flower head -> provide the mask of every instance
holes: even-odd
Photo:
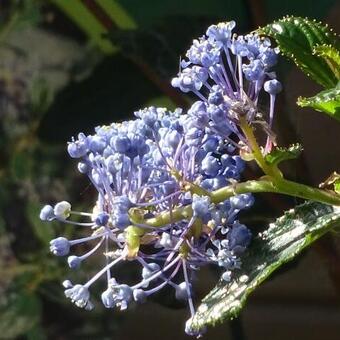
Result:
[[[241,134],[237,124],[239,112],[244,112],[248,119],[253,119],[257,113],[254,105],[265,80],[270,77],[269,68],[275,56],[267,43],[256,36],[232,37],[233,22],[211,26],[207,31],[207,35],[195,41],[187,53],[188,61],[182,62],[183,70],[171,83],[185,92],[192,91],[200,98],[185,115],[180,109],[171,112],[163,108],[151,107],[135,112],[135,119],[96,128],[94,134],[88,135],[81,133],[69,143],[67,149],[70,157],[78,159],[78,170],[87,176],[97,191],[97,197],[90,205],[88,212],[74,211],[69,202],[63,201],[43,208],[40,215],[42,220],[56,219],[61,222],[82,226],[88,233],[87,237],[71,240],[61,237],[51,241],[51,250],[54,255],[65,256],[78,244],[89,243],[94,245],[83,255],[70,255],[67,260],[70,268],[76,269],[91,256],[104,254],[104,266],[84,284],[73,285],[69,280],[64,281],[65,295],[80,307],[91,309],[90,288],[101,277],[106,277],[107,287],[100,297],[106,308],[118,307],[124,311],[132,301],[141,303],[165,286],[172,286],[175,298],[187,300],[192,316],[194,312],[192,276],[203,266],[214,264],[222,269],[224,280],[231,280],[234,270],[241,266],[240,256],[250,243],[251,234],[247,227],[239,223],[237,218],[240,211],[252,205],[253,201],[251,194],[240,195],[218,202],[213,202],[211,198],[212,192],[239,181],[245,163],[235,152]],[[140,269],[139,278],[135,284],[118,283],[114,278],[117,264],[128,260],[137,262]],[[83,221],[73,221],[72,215],[80,215]],[[272,96],[275,84],[271,83],[267,86]],[[236,65],[231,62],[231,54],[236,61]]]
[[[263,115],[258,108],[259,97],[263,90],[274,96],[281,91],[281,85],[276,79],[276,74],[270,70],[277,62],[278,48],[272,48],[269,40],[254,34],[236,36],[232,31],[235,26],[235,21],[210,26],[203,37],[194,40],[186,55],[188,59],[181,62],[182,70],[172,81],[172,85],[184,92],[193,92],[199,100],[189,109],[189,114],[194,116],[217,133],[223,135],[225,139],[232,133],[236,134],[240,140],[246,142],[238,126],[240,116],[245,117],[248,122],[256,120],[263,120]],[[269,117],[264,123],[271,129],[275,102],[272,97],[270,102]],[[266,151],[270,151],[271,145],[269,134]]]
[[[81,225],[89,228],[89,236],[69,241],[61,236],[51,242],[51,251],[58,256],[66,256],[71,248],[83,242],[94,242],[93,248],[81,256],[72,255],[68,257],[68,265],[73,269],[79,268],[80,264],[103,247],[107,265],[84,285],[66,286],[65,294],[79,307],[88,307],[89,287],[105,273],[108,281],[108,287],[102,294],[102,302],[107,308],[118,307],[125,310],[132,301],[143,302],[149,296],[167,285],[174,287],[175,297],[192,301],[191,273],[202,266],[213,263],[229,271],[238,266],[237,257],[233,252],[233,248],[245,248],[249,243],[244,231],[232,232],[238,212],[252,204],[248,195],[242,196],[212,205],[209,193],[238,179],[244,167],[243,162],[238,155],[229,154],[233,150],[223,136],[211,128],[204,120],[207,107],[205,103],[200,103],[192,107],[190,114],[183,114],[178,110],[174,112],[152,107],[136,112],[137,119],[116,124],[96,128],[96,134],[87,136],[80,134],[80,139],[70,143],[86,145],[86,151],[79,159],[78,169],[86,169],[85,173],[98,191],[98,196],[92,213],[72,211],[71,204],[65,201],[58,203],[53,207],[43,208],[41,215],[43,220],[48,220],[52,210],[54,218],[62,222]],[[140,282],[133,285],[119,284],[111,277],[115,264],[126,259],[133,259],[138,262],[141,268]],[[169,220],[160,228],[147,224],[160,214],[173,212],[175,208],[179,209],[187,207],[192,208],[192,215],[185,218]],[[150,239],[147,243],[149,249],[147,254],[143,252],[143,242],[130,230],[137,230],[140,235],[149,235]],[[74,214],[89,218],[90,222],[75,222],[69,218]],[[222,246],[215,241],[221,237],[230,239],[229,244]],[[185,271],[185,281],[178,282],[180,270]],[[203,121],[194,118],[203,114]],[[110,252],[112,248],[117,249],[114,253]],[[155,248],[150,254],[150,247]]]

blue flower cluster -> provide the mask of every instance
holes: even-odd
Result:
[[[172,85],[184,92],[193,92],[199,99],[191,109],[191,114],[196,115],[198,120],[203,124],[209,120],[202,121],[202,117],[210,117],[212,128],[226,139],[232,133],[236,134],[240,140],[246,142],[238,126],[240,116],[245,117],[249,123],[259,119],[268,127],[267,131],[272,127],[276,94],[282,90],[281,84],[276,78],[276,74],[270,70],[277,63],[278,48],[272,48],[269,39],[261,38],[256,34],[250,34],[243,36],[238,36],[231,34],[236,22],[233,21],[210,26],[207,30],[205,35],[195,41],[186,54],[187,60],[181,60],[181,72],[172,81]],[[263,115],[258,109],[258,101],[262,89],[270,95],[269,118],[265,121]],[[273,144],[272,136],[268,135],[266,152],[270,151]]]
[[[103,267],[84,284],[74,284],[68,280],[64,281],[65,295],[80,308],[93,309],[89,289],[102,276],[106,278],[107,286],[101,297],[104,306],[108,308],[118,307],[123,311],[132,302],[142,303],[150,296],[166,286],[172,286],[175,298],[187,301],[192,315],[194,314],[193,293],[193,278],[196,271],[202,266],[214,264],[222,269],[222,278],[227,281],[231,280],[233,271],[241,266],[240,257],[251,241],[251,234],[248,228],[237,220],[239,212],[250,207],[254,202],[251,194],[238,195],[221,202],[213,202],[211,193],[223,187],[232,185],[239,180],[245,163],[237,154],[240,142],[245,142],[238,126],[239,115],[244,114],[249,121],[259,116],[256,106],[261,87],[273,97],[280,90],[280,84],[269,70],[275,63],[277,51],[270,48],[270,43],[255,35],[232,37],[233,21],[209,27],[205,36],[195,41],[187,53],[188,61],[182,61],[183,70],[171,83],[185,92],[193,91],[199,98],[185,115],[180,109],[170,112],[163,108],[151,107],[135,112],[136,119],[95,128],[95,134],[87,136],[81,133],[69,143],[67,148],[70,156],[78,160],[78,170],[87,176],[98,192],[98,197],[89,212],[74,211],[70,203],[63,201],[53,206],[47,205],[41,210],[40,219],[47,221],[55,220],[84,227],[89,235],[72,241],[61,236],[51,241],[50,251],[57,256],[68,256],[67,262],[71,269],[78,269],[86,259],[95,254],[103,254]],[[125,261],[134,261],[140,265],[140,280],[133,285],[117,282],[114,266]],[[69,255],[71,248],[77,250],[77,245],[85,242],[94,245],[83,255]],[[83,221],[79,222],[72,220],[73,215],[80,215]],[[236,63],[231,62],[234,55]]]

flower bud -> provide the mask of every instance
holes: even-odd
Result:
[[[272,95],[275,95],[282,91],[282,87],[281,83],[277,80],[275,79],[271,79],[273,80],[269,80],[264,83],[264,90],[267,92]]]
[[[62,202],[57,203],[54,208],[54,212],[55,216],[62,219],[66,219],[69,217],[71,209],[71,205],[69,202],[65,201],[60,201]]]

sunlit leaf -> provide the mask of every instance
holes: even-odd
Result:
[[[308,98],[299,97],[297,103],[300,107],[311,107],[316,110],[324,112],[334,118],[340,121],[340,86],[337,86],[336,88],[325,90],[312,97]]]
[[[55,0],[52,1],[73,21],[77,24],[94,43],[101,49],[103,53],[108,54],[114,53],[117,49],[103,36],[107,33],[107,29],[104,26],[88,9],[82,1]]]
[[[295,159],[298,158],[301,153],[303,149],[301,144],[294,144],[286,148],[282,148],[280,147],[273,150],[268,154],[265,157],[266,161],[270,164],[272,164],[276,165],[283,161],[291,159]]]
[[[338,174],[335,170],[325,181],[319,184],[319,187],[324,189],[333,190],[338,194],[340,194],[340,174]]]
[[[340,77],[340,51],[333,46],[329,45],[319,45],[315,47],[313,53],[321,57],[326,61],[328,65],[332,70],[334,74],[339,81]]]
[[[336,226],[340,225],[340,208],[338,208],[314,202],[308,202],[287,212],[270,225],[268,229],[254,239],[248,251],[243,258],[241,269],[235,275],[231,282],[227,284],[221,280],[216,287],[204,298],[195,315],[190,321],[191,329],[196,330],[202,329],[207,325],[212,325],[224,319],[231,319],[238,315],[250,294],[277,269],[294,258],[305,248],[328,231]]]
[[[329,88],[336,86],[337,79],[332,70],[324,59],[312,53],[317,45],[337,45],[337,38],[328,27],[317,21],[299,17],[285,17],[282,19],[274,22],[264,27],[259,29],[259,33],[266,35],[275,39],[282,53],[294,61],[297,66],[309,76],[324,87]]]

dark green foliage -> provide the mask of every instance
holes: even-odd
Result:
[[[332,70],[329,66],[326,61],[313,53],[315,47],[319,45],[328,44],[336,44],[337,38],[334,34],[328,27],[317,21],[299,17],[285,17],[282,19],[274,22],[258,30],[259,32],[275,39],[280,48],[281,53],[293,60],[297,66],[309,76],[321,85],[327,88],[334,87],[337,83],[337,79]]]
[[[328,231],[335,227],[340,225],[340,209],[314,202],[308,202],[287,212],[273,223],[269,227],[265,232],[259,234],[253,241],[242,261],[242,268],[228,285],[222,281],[204,298],[193,319],[191,324],[193,329],[197,330],[201,329],[206,325],[212,325],[224,319],[234,318],[241,310],[250,294],[277,269],[294,258],[305,248]]]

